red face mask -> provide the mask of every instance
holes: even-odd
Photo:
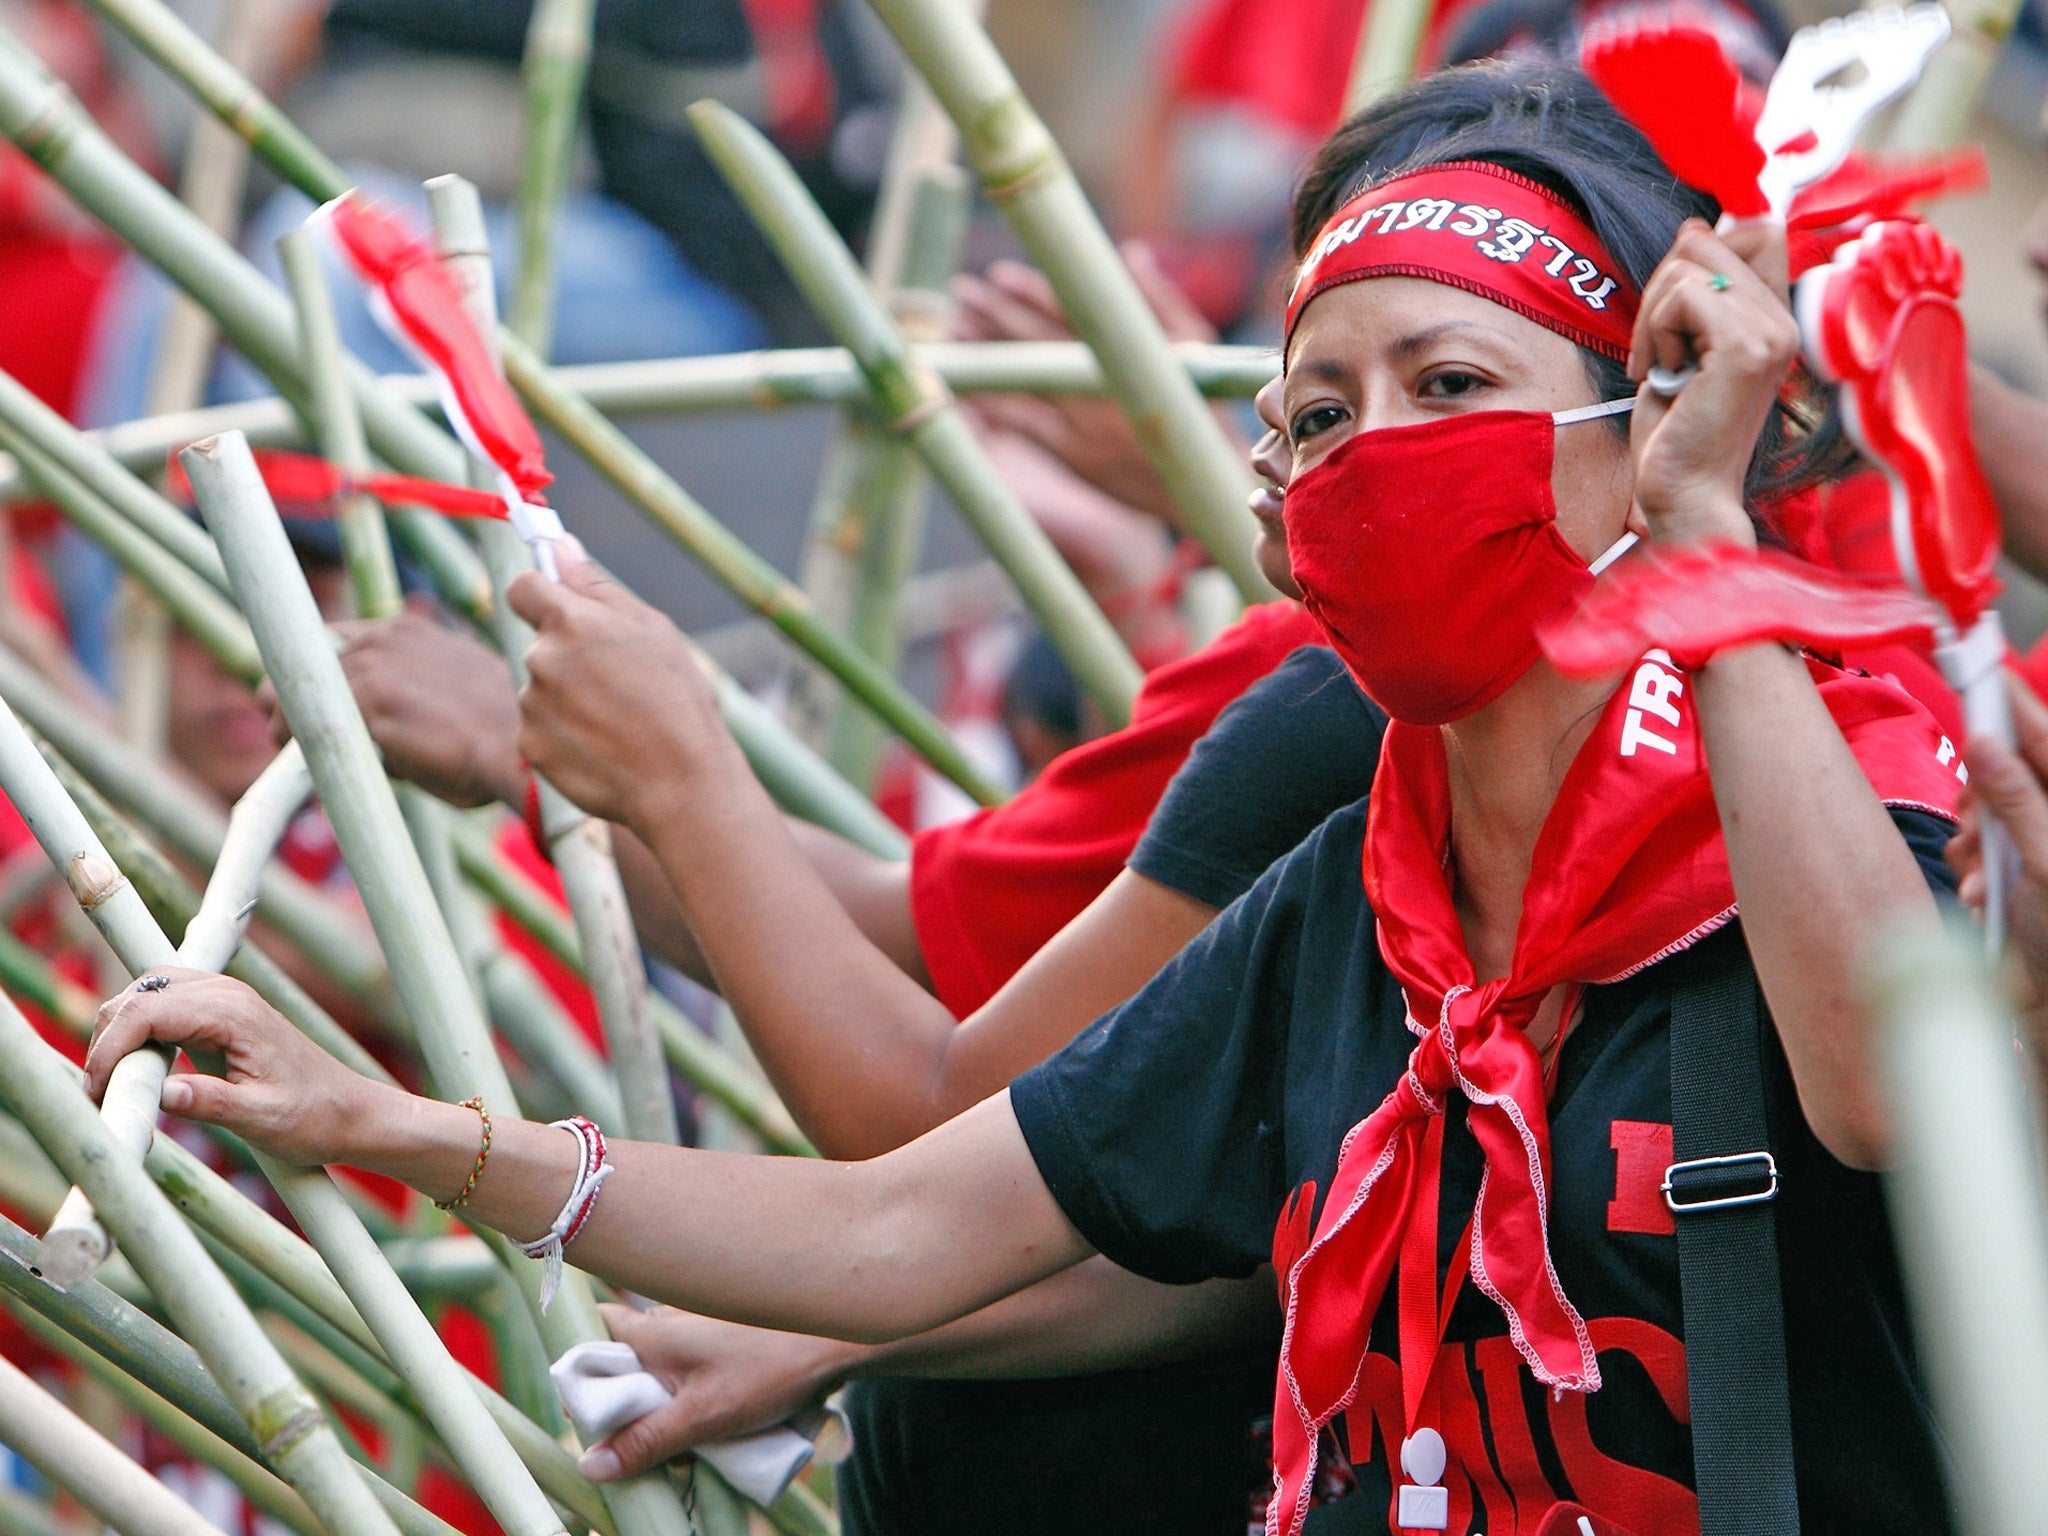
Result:
[[[1634,401],[1626,399],[1565,412],[1491,411],[1359,433],[1287,487],[1284,516],[1291,567],[1306,604],[1363,690],[1396,720],[1433,726],[1460,719],[1493,701],[1526,671],[1539,655],[1536,627],[1582,597],[1596,575],[1636,542],[1628,533],[1589,567],[1556,529],[1551,473],[1555,427],[1627,411]]]

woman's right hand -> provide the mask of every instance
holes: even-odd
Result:
[[[675,1394],[669,1403],[618,1430],[584,1454],[581,1470],[598,1482],[639,1475],[704,1443],[751,1433],[781,1422],[837,1388],[865,1347],[719,1321],[667,1306],[644,1310],[607,1303],[599,1308],[613,1338],[634,1348],[644,1367]]]
[[[174,1073],[165,1081],[161,1107],[172,1113],[218,1125],[266,1152],[301,1166],[349,1160],[352,1130],[374,1124],[380,1111],[372,1102],[380,1095],[400,1092],[355,1073],[310,1041],[247,986],[223,975],[161,966],[150,974],[167,978],[168,985],[146,992],[133,985],[102,1005],[85,1065],[85,1087],[95,1103],[103,1096],[110,1073],[121,1058],[152,1040],[222,1060],[222,1074]]]

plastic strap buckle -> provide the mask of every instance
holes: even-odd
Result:
[[[1666,1205],[1675,1214],[1686,1214],[1767,1202],[1778,1192],[1778,1169],[1768,1150],[1743,1153],[1681,1161],[1668,1166],[1660,1189]]]

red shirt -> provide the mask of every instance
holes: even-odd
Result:
[[[1201,651],[1151,672],[1138,694],[1129,727],[1061,754],[1033,783],[1006,804],[919,834],[913,842],[909,895],[920,946],[937,995],[958,1018],[983,1005],[1021,966],[1102,891],[1122,869],[1172,776],[1222,710],[1300,646],[1323,643],[1320,630],[1299,604],[1278,601],[1253,608]]]

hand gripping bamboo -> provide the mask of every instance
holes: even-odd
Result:
[[[175,964],[198,970],[222,971],[241,943],[256,903],[258,880],[282,836],[311,793],[311,779],[295,743],[281,751],[234,807],[222,849],[199,908],[173,958]],[[113,1068],[100,1110],[118,1145],[139,1164],[154,1133],[164,1080],[175,1052],[154,1046],[129,1054]],[[37,1264],[51,1283],[63,1290],[92,1274],[111,1251],[111,1242],[83,1193],[73,1188],[45,1233]],[[109,858],[104,868],[132,891]],[[88,898],[73,886],[82,903]]]
[[[125,1156],[66,1068],[9,1000],[0,993],[0,1092],[67,1175],[87,1191],[101,1220],[115,1233],[148,1287],[207,1364],[268,1463],[302,1495],[332,1536],[397,1536],[395,1527],[345,1452],[313,1396],[301,1385],[195,1236],[131,1157]],[[0,710],[0,774],[10,798],[28,815],[20,787],[42,761],[10,715]]]
[[[672,1093],[651,1011],[644,963],[606,824],[589,817],[544,779],[538,783],[542,828],[575,923],[625,1117],[623,1130],[634,1139],[674,1144],[680,1137]],[[483,337],[496,337],[496,300],[481,201],[473,185],[459,176],[441,176],[426,183],[437,248],[459,283],[472,320]],[[533,640],[532,630],[501,600],[504,584],[533,566],[532,556],[510,527],[495,524],[479,529],[480,547],[500,599],[494,629],[517,686],[525,686],[525,655]]]
[[[502,1112],[516,1113],[517,1101],[408,835],[398,805],[247,444],[237,433],[188,447],[180,457],[227,567],[232,587],[250,620],[295,739],[301,742],[321,798],[414,1023],[436,1091],[449,1099],[479,1094]],[[676,1491],[657,1476],[606,1485],[605,1497],[623,1536],[681,1536],[687,1525]],[[582,1276],[568,1271],[553,1310],[541,1318],[542,1334],[555,1354],[576,1342],[606,1337]],[[537,1265],[520,1264],[515,1270],[530,1298],[536,1297]]]
[[[363,1223],[323,1170],[300,1170],[258,1153],[258,1163],[419,1399],[423,1412],[509,1536],[559,1536],[563,1524],[480,1402],[423,1313],[383,1259]],[[181,959],[56,781],[12,713],[0,709],[0,783],[54,861],[81,872],[73,884],[90,916],[132,975]],[[237,850],[232,826],[221,875],[241,864],[239,890],[254,887],[249,864],[259,865],[271,846],[252,836]],[[99,1135],[109,1154],[142,1179],[142,1150],[117,1143],[104,1127]],[[292,774],[278,774],[276,801],[303,802],[306,768],[295,762]],[[93,1182],[66,1168],[85,1188],[103,1222],[123,1236]],[[124,1235],[128,1256],[155,1290],[156,1281]],[[224,925],[217,917],[202,926],[219,935]],[[30,1122],[53,1156],[60,1151]]]

